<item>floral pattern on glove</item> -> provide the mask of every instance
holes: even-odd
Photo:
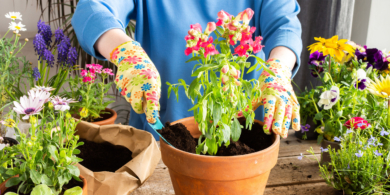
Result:
[[[257,102],[252,106],[256,107],[260,105],[264,105],[265,114],[264,119],[264,129],[265,133],[270,134],[272,129],[273,132],[280,135],[282,138],[286,138],[288,135],[288,131],[292,120],[292,128],[297,131],[300,130],[300,126],[299,105],[291,84],[291,76],[292,74],[288,67],[281,65],[279,60],[275,59],[269,59],[266,66],[274,72],[275,76],[270,75],[267,71],[263,71],[259,78],[261,96]]]
[[[119,91],[131,105],[135,112],[139,114],[145,113],[148,122],[154,124],[159,116],[158,112],[160,109],[159,101],[161,93],[161,82],[159,73],[156,68],[138,42],[134,41],[130,41],[122,44],[113,50],[110,56],[110,60],[116,65],[118,66],[118,71],[115,82]],[[142,104],[145,97],[146,99],[146,105]]]

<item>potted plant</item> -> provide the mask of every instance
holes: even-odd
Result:
[[[45,91],[32,95],[20,97],[20,102],[14,102],[15,105],[14,110],[20,113],[20,110],[31,111],[27,115],[31,124],[29,131],[30,137],[26,134],[21,132],[15,123],[11,126],[16,129],[18,145],[6,147],[1,151],[0,160],[0,173],[1,177],[0,194],[14,195],[15,194],[27,194],[36,195],[41,194],[56,195],[61,193],[79,195],[86,194],[87,181],[80,176],[80,170],[74,165],[83,160],[74,156],[80,152],[77,147],[83,144],[78,141],[79,137],[74,135],[76,126],[78,122],[72,118],[68,111],[70,102],[62,101],[62,104],[56,104],[55,99],[59,100],[59,97],[51,97],[50,93]],[[42,119],[42,123],[38,125],[37,121],[38,115]],[[49,100],[51,104],[47,103]]]
[[[305,124],[301,126],[301,131],[295,131],[295,136],[303,140],[316,140],[319,134],[317,133],[316,129],[319,125],[320,121],[319,121],[315,119],[316,111],[315,103],[318,102],[319,98],[320,90],[316,89],[315,90],[311,90],[309,91],[306,87],[305,91],[300,94],[297,98],[300,105],[301,124]]]
[[[389,132],[385,130],[378,131],[377,127],[372,126],[365,129],[356,128],[358,129],[348,131],[340,137],[340,143],[341,147],[338,151],[330,147],[323,149],[323,153],[329,153],[331,157],[329,164],[332,166],[323,165],[317,160],[319,164],[321,175],[328,185],[338,190],[343,191],[343,194],[385,194],[389,193],[388,187],[390,166],[387,159],[389,154],[389,151],[383,147],[383,143],[380,142],[381,139],[389,139]],[[308,150],[314,157],[315,155],[313,149]]]
[[[107,101],[107,99],[114,97],[107,95],[109,90],[112,85],[112,82],[106,82],[108,77],[114,75],[111,69],[107,68],[103,68],[103,66],[98,64],[87,64],[86,69],[82,69],[80,74],[81,76],[77,75],[69,81],[69,86],[70,90],[68,90],[67,95],[74,98],[78,98],[79,102],[75,104],[73,109],[74,113],[79,113],[79,116],[75,115],[77,119],[80,115],[84,121],[91,122],[95,124],[102,125],[114,124],[117,117],[117,115],[115,111],[106,107],[114,101]]]
[[[195,78],[189,86],[183,80],[179,80],[179,84],[169,84],[168,95],[173,90],[178,97],[179,86],[184,87],[185,93],[195,106],[189,110],[194,112],[194,117],[185,118],[167,125],[161,131],[162,136],[170,142],[174,147],[170,146],[165,142],[161,142],[162,161],[167,165],[176,194],[189,194],[195,191],[199,194],[263,194],[270,171],[276,164],[280,139],[278,134],[265,135],[262,127],[264,123],[254,120],[254,110],[260,95],[259,91],[260,83],[257,79],[248,80],[242,79],[246,67],[250,71],[263,69],[263,74],[275,75],[265,62],[254,54],[262,50],[261,37],[256,37],[255,41],[251,40],[255,28],[248,25],[252,12],[249,8],[235,17],[223,11],[219,12],[217,16],[226,16],[217,23],[225,28],[219,27],[213,22],[208,23],[206,29],[203,33],[199,24],[191,25],[191,29],[186,37],[187,43],[186,55],[193,53],[192,58],[186,62],[198,61],[192,74]],[[236,31],[231,31],[226,27],[230,23],[234,23]],[[253,65],[246,60],[251,57],[256,59],[257,63]],[[209,36],[211,32],[215,32],[216,40]],[[238,22],[244,17],[243,23]],[[221,51],[217,51],[218,45]],[[242,42],[235,46],[238,41]]]

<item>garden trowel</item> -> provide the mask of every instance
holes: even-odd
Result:
[[[168,142],[157,130],[161,130],[163,127],[164,129],[164,127],[159,118],[156,118],[156,122],[154,124],[148,123],[153,130],[158,134],[161,139],[163,139],[166,143],[175,148],[175,147]],[[143,100],[143,104],[144,112],[146,113],[147,106],[147,102],[145,101],[147,101],[145,96],[144,94]]]

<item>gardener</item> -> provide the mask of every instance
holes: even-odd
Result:
[[[192,106],[191,101],[186,98],[183,90],[179,90],[180,104],[174,97],[168,98],[166,82],[175,83],[185,75],[191,75],[194,61],[189,64],[185,63],[190,57],[183,54],[187,44],[184,39],[191,24],[198,22],[204,28],[209,21],[218,21],[214,17],[220,10],[235,16],[243,10],[248,17],[254,17],[248,25],[257,27],[254,35],[263,37],[262,43],[266,47],[256,55],[264,59],[279,59],[270,61],[271,68],[278,70],[277,78],[272,76],[264,82],[276,80],[280,82],[273,84],[281,87],[271,87],[273,93],[268,93],[259,100],[259,104],[265,104],[265,118],[263,106],[256,110],[256,118],[265,120],[264,130],[269,133],[271,126],[275,133],[286,137],[292,119],[293,129],[299,130],[299,108],[291,84],[290,78],[295,75],[299,67],[302,47],[301,38],[301,26],[297,16],[300,10],[298,3],[294,0],[280,0],[276,1],[268,0],[184,0],[160,0],[156,1],[148,0],[80,0],[72,20],[72,24],[80,44],[87,53],[101,60],[110,60],[118,66],[118,70],[115,81],[121,94],[130,102],[132,107],[129,124],[136,128],[148,130],[158,141],[158,136],[152,131],[147,122],[154,123],[156,117],[160,114],[162,122],[172,121],[191,116],[193,111],[188,111]],[[136,20],[135,42],[124,31],[130,20]],[[245,79],[259,78],[261,71],[254,71],[245,75]],[[142,102],[145,97],[147,101],[146,116]],[[186,82],[191,83],[193,77],[186,77]],[[224,18],[223,14],[219,13],[219,19]]]

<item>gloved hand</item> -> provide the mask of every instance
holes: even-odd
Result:
[[[161,83],[160,76],[156,68],[146,53],[137,41],[130,41],[120,45],[111,52],[110,59],[118,68],[117,75],[115,81],[120,92],[131,105],[135,112],[139,114],[145,113],[148,122],[152,124],[156,123],[156,118],[158,118],[158,112],[160,109],[159,101],[161,92]],[[143,104],[144,98],[146,98],[146,105]]]
[[[275,134],[279,134],[282,138],[286,138],[288,135],[288,130],[290,126],[292,117],[292,128],[297,131],[300,130],[300,125],[299,104],[296,97],[291,84],[291,71],[288,67],[281,65],[279,60],[275,59],[269,59],[266,66],[274,72],[275,76],[270,75],[267,71],[263,71],[259,78],[261,96],[255,107],[260,105],[264,105],[264,109],[265,113],[264,118],[264,126],[263,128],[265,133],[270,134],[271,128]]]

